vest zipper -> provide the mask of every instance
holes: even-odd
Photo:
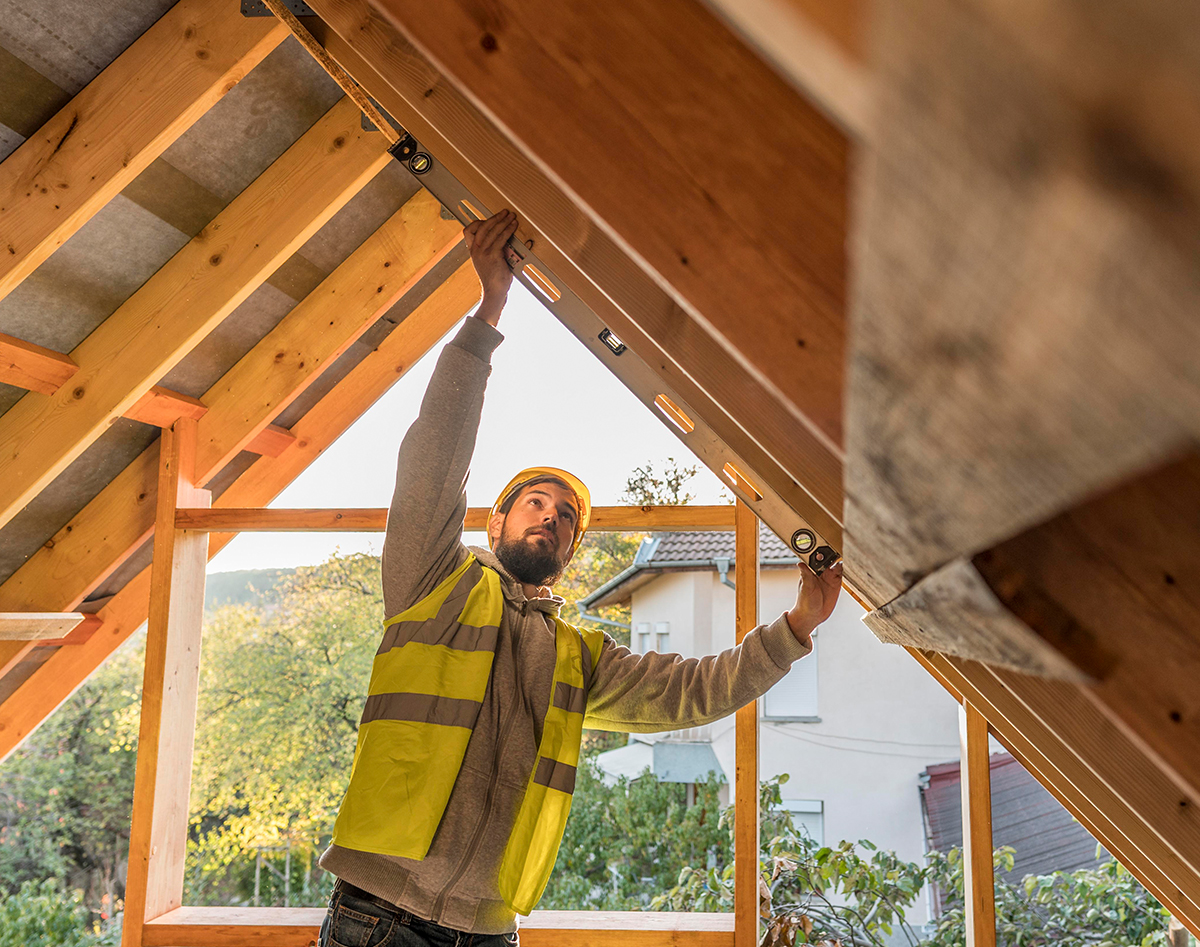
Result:
[[[496,788],[500,773],[500,749],[505,742],[520,703],[520,686],[519,655],[521,636],[518,629],[514,643],[514,677],[513,700],[506,717],[502,720],[494,750],[494,763],[493,777],[489,782],[481,818],[477,823],[464,856],[435,901],[432,912],[435,919],[439,918],[449,895],[459,881],[477,852],[494,805]],[[521,609],[522,620],[526,616],[524,603]]]

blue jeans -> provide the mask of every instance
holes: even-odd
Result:
[[[418,917],[358,888],[339,880],[335,886],[327,914],[322,924],[318,941],[319,947],[518,947],[518,934],[476,934],[455,930]]]

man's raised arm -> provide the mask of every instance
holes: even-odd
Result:
[[[441,353],[423,399],[420,412],[403,439],[399,450],[396,485],[389,513],[383,551],[383,587],[386,616],[394,616],[415,603],[464,560],[467,551],[460,540],[466,511],[465,485],[474,449],[492,353],[503,337],[496,327],[513,277],[504,257],[504,247],[518,225],[512,212],[502,212],[487,220],[470,224],[463,232],[483,288],[481,304]]]

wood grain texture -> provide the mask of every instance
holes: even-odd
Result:
[[[964,882],[965,932],[967,947],[996,947],[995,891],[988,728],[988,721],[969,700],[964,700],[959,708],[963,837],[962,853]]]
[[[735,717],[734,891],[735,947],[758,947],[760,932],[760,910],[759,899],[760,877],[759,852],[760,846],[758,705],[757,699],[737,710]],[[747,504],[737,502],[735,509],[735,637],[738,644],[759,624],[759,521]]]
[[[380,138],[362,130],[357,111],[347,99],[338,103],[169,261],[70,354],[81,370],[56,396],[27,395],[0,417],[0,525],[6,522],[105,431],[111,419],[121,416],[389,161]]]
[[[864,616],[863,620],[881,642],[938,651],[1053,678],[1080,681],[1089,680],[1089,674],[1009,611],[998,598],[971,562],[959,559],[949,563],[923,579],[902,595]]]
[[[273,424],[266,424],[245,446],[245,450],[262,455],[274,457],[280,456],[291,444],[295,440],[295,436],[286,428]]]
[[[160,427],[169,427],[182,416],[198,421],[207,411],[207,407],[202,400],[156,385],[151,388],[124,413],[125,418]]]
[[[293,426],[297,441],[278,458],[265,457],[256,462],[223,493],[216,505],[261,506],[269,503],[408,370],[431,347],[478,302],[480,287],[469,262],[464,265],[414,310],[382,343]],[[138,574],[98,612],[105,625],[81,647],[59,649],[0,705],[0,763],[52,712],[75,691],[90,673],[146,621],[151,570],[147,569]],[[210,534],[209,555],[215,555],[233,536],[229,534]]]
[[[975,704],[1005,747],[1175,915],[1185,919],[1193,931],[1200,922],[1200,878],[1191,864],[1181,858],[1174,846],[1193,837],[1171,834],[1170,827],[1180,825],[1179,815],[1160,822],[1152,818],[1161,814],[1144,805],[1131,806],[1111,789],[1106,780],[1121,778],[1141,784],[1140,792],[1160,790],[1163,804],[1178,805],[1162,782],[1147,777],[1154,765],[1144,766],[1145,754],[1122,752],[1128,743],[1101,744],[1097,752],[1086,742],[1078,742],[1065,727],[1088,729],[1097,714],[1068,719],[1051,704],[1041,704],[1036,694],[1025,693],[1020,701],[1008,687],[1015,680],[1035,680],[1007,672],[994,672],[985,665],[935,653],[910,650],[911,654]],[[1063,690],[1078,686],[1061,682],[1044,682],[1045,686]],[[1186,811],[1182,818],[1194,820]],[[995,675],[1005,675],[1005,684]]]
[[[211,407],[200,423],[199,478],[205,483],[241,449],[251,449],[259,437],[263,453],[278,457],[294,439],[294,432],[271,431],[269,421],[321,375],[349,345],[387,309],[396,294],[411,286],[415,275],[426,272],[432,259],[441,259],[458,229],[441,220],[435,201],[422,191],[349,257],[205,393],[201,401]],[[38,606],[73,608],[151,534],[157,447],[153,445],[135,459],[0,587],[0,608],[25,609],[30,601]]]
[[[733,915],[719,913],[536,911],[522,921],[520,935],[522,947],[733,947]],[[256,908],[182,907],[144,926],[144,947],[313,947],[325,908]]]
[[[176,516],[176,528],[222,532],[264,531],[268,532],[361,531],[382,531],[386,528],[387,508],[305,509],[243,509],[218,507],[213,509],[181,509]],[[734,508],[729,506],[609,506],[592,508],[589,530],[608,531],[701,530],[726,529],[734,526]],[[486,506],[467,509],[465,530],[484,531],[490,510]]]
[[[6,384],[47,395],[52,395],[78,371],[78,365],[69,357],[49,349],[0,333],[0,383]]]
[[[974,564],[1005,607],[1068,660],[1087,671],[1094,680],[1085,690],[1092,702],[1160,761],[1200,802],[1200,578],[1200,454],[1192,453],[1145,473],[975,557]]]
[[[86,616],[77,612],[58,613],[54,612],[0,612],[0,640],[15,641],[34,641],[60,639],[66,637]]]
[[[1194,264],[1200,253],[1200,71],[1194,37],[1200,33],[1200,8],[1188,3],[1145,4],[1120,0],[1101,9],[1070,3],[1008,4],[987,0],[883,0],[873,5],[877,122],[861,180],[847,409],[847,554],[877,605],[892,599],[943,563],[990,547],[1154,461],[1178,443],[1200,436],[1200,287]]]
[[[131,828],[122,943],[123,947],[140,947],[143,921],[181,906],[199,670],[208,534],[179,531],[173,525],[177,506],[201,507],[208,504],[211,495],[196,485],[197,420],[184,418],[163,433],[157,496],[154,561],[151,567],[146,652]]]
[[[840,544],[842,497],[841,455],[775,400],[744,365],[729,358],[725,350],[564,193],[562,187],[503,134],[388,23],[372,14],[365,0],[320,0],[318,7],[327,24],[312,27],[335,57],[488,207],[513,207],[523,221],[517,237],[531,242],[542,261],[664,379],[693,416],[701,417],[746,466],[831,542]]]
[[[33,134],[0,165],[0,300],[4,297],[107,202],[114,197],[287,36],[287,28],[271,21],[243,19],[236,7],[199,0],[180,0],[38,131]]]

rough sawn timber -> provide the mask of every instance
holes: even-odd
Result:
[[[880,0],[873,6],[877,117],[857,196],[855,288],[847,398],[847,559],[877,605],[891,600],[945,562],[973,555],[1151,463],[1179,443],[1200,436],[1200,278],[1200,46],[1200,7],[1193,3],[1010,4],[995,0]]]

